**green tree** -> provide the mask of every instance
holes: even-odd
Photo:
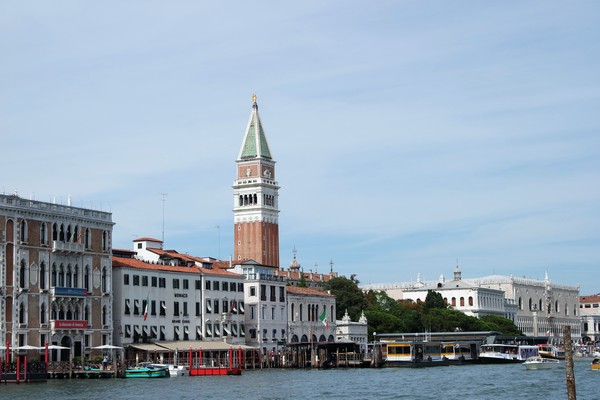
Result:
[[[344,277],[337,277],[330,279],[324,287],[336,296],[336,318],[341,319],[346,311],[347,311],[351,319],[355,321],[359,318],[362,312],[367,309],[368,305],[364,292],[359,288],[355,282]]]
[[[512,320],[498,316],[488,315],[482,317],[481,321],[487,324],[489,329],[486,330],[499,331],[502,335],[515,336],[522,336],[523,332],[516,326]]]
[[[424,311],[426,312],[429,310],[436,308],[443,309],[448,309],[447,305],[442,296],[441,293],[432,290],[428,290],[425,301],[423,305]]]

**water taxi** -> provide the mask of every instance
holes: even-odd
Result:
[[[526,369],[531,370],[538,370],[555,369],[560,365],[560,361],[558,359],[546,358],[539,356],[535,356],[533,357],[529,357],[523,364]]]
[[[565,353],[564,349],[562,349],[554,345],[548,344],[539,344],[538,347],[539,353],[541,357],[553,359],[565,359]]]
[[[169,368],[166,366],[153,365],[150,363],[143,363],[133,368],[125,369],[123,377],[126,378],[161,378],[170,377]]]
[[[525,345],[499,344],[486,344],[481,346],[479,357],[480,363],[521,363],[525,362],[527,358],[537,356],[539,356],[539,351],[537,346]]]
[[[428,342],[413,341],[409,342],[390,342],[381,344],[383,366],[390,367],[423,367],[462,364],[474,360],[477,355],[477,344],[474,342]]]
[[[600,370],[600,358],[596,358],[592,360],[591,365],[591,369],[594,370]]]

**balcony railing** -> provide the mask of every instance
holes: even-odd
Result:
[[[52,244],[52,251],[55,252],[79,253],[83,253],[84,251],[84,245],[79,243],[75,243],[58,241],[53,241]]]

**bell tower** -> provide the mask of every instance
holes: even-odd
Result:
[[[251,113],[237,161],[237,177],[233,184],[234,204],[234,262],[251,259],[264,266],[279,267],[278,203],[278,185],[275,172],[275,162],[272,157],[259,115],[256,95],[252,95],[253,104]]]

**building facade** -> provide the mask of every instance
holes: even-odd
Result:
[[[92,347],[112,343],[113,337],[111,246],[113,224],[111,213],[20,198],[16,195],[0,195],[0,339],[12,348],[28,345],[41,347],[48,343],[71,349],[50,356],[55,360],[65,360],[71,355],[77,357],[89,355]]]
[[[458,283],[455,275],[455,280],[447,283],[441,278],[438,282],[433,281],[423,282],[420,278],[415,282],[360,286],[364,290],[383,290],[391,297],[397,300],[411,298],[424,300],[427,288],[441,292],[446,301],[457,309],[472,315],[499,315],[511,319],[526,336],[548,336],[550,340],[560,342],[563,336],[562,329],[565,325],[571,326],[571,335],[574,340],[581,340],[581,321],[579,315],[579,287],[555,284],[546,276],[544,280],[538,280],[496,275],[475,279],[460,279]],[[503,292],[503,302],[498,296]]]
[[[349,342],[356,343],[359,347],[361,353],[366,355],[368,344],[368,321],[363,312],[362,311],[361,316],[357,322],[353,322],[346,311],[342,319],[336,321],[336,342]]]
[[[580,309],[579,307],[582,324],[582,341],[585,343],[598,343],[600,340],[600,294],[588,296],[579,296]]]
[[[115,317],[115,336],[118,340],[118,345],[123,346],[136,343],[201,340],[210,341],[225,341],[232,344],[245,344],[244,297],[244,277],[219,268],[213,268],[210,261],[178,253],[173,250],[163,250],[161,241],[150,238],[134,239],[134,251],[115,250],[113,260],[113,277],[115,281],[114,301]]]
[[[312,343],[335,342],[336,328],[336,319],[335,321],[336,309],[335,296],[325,291],[307,287],[287,286],[288,301],[287,304],[287,313],[289,317],[289,326],[287,340],[290,344],[303,343]]]

